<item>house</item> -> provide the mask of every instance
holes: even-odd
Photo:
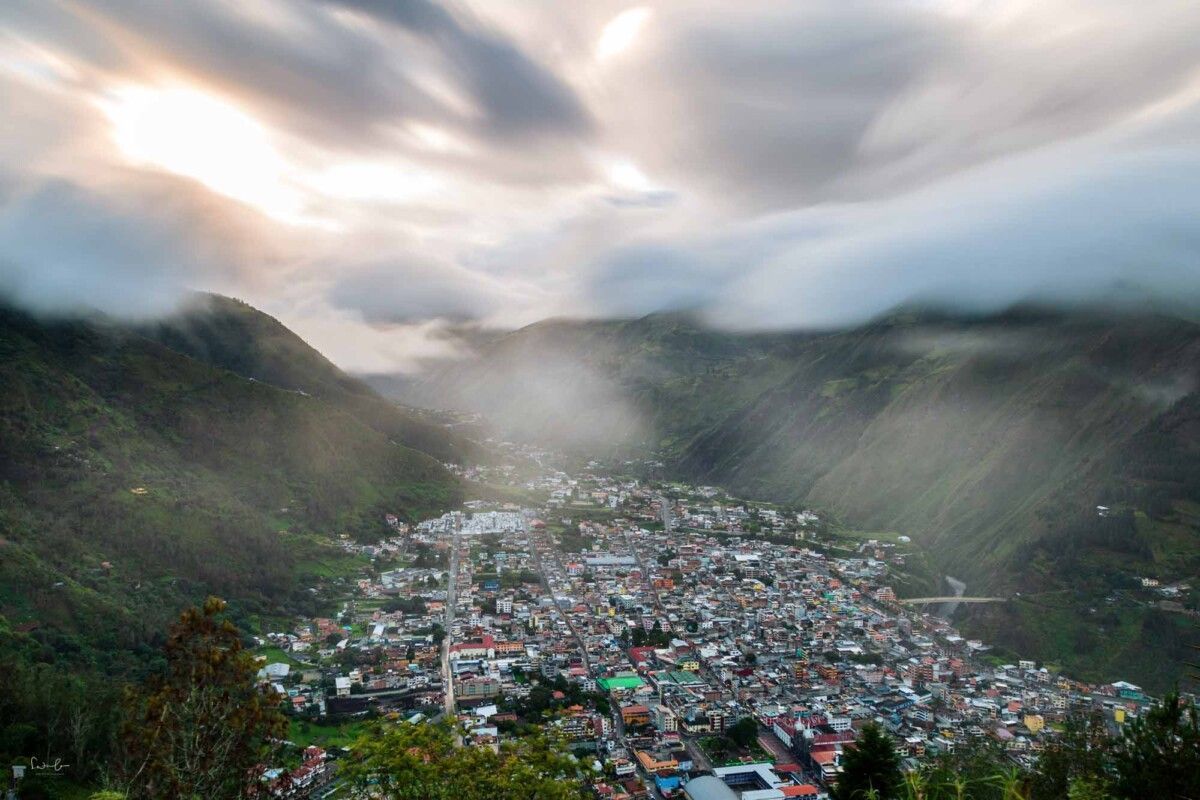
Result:
[[[455,693],[458,700],[467,702],[497,697],[500,693],[500,682],[494,678],[484,677],[469,677],[457,682],[455,686]]]
[[[496,655],[496,647],[494,639],[491,635],[484,635],[481,640],[458,643],[451,646],[449,656],[450,660],[469,659],[494,659]]]
[[[621,717],[625,725],[637,726],[650,724],[651,720],[650,710],[647,706],[639,704],[634,704],[621,707]]]
[[[670,772],[678,769],[679,763],[673,758],[658,758],[651,754],[643,750],[639,750],[635,753],[639,763],[646,772],[652,775],[662,772]]]

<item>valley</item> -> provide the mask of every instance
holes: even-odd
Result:
[[[1192,459],[1200,445],[1196,366],[1200,352],[1200,326],[1186,319],[1144,314],[1110,316],[1021,308],[984,318],[902,312],[857,329],[824,333],[737,334],[714,331],[686,315],[660,315],[625,321],[550,321],[475,343],[476,357],[446,362],[397,390],[408,403],[481,413],[501,435],[573,449],[581,457],[651,458],[662,465],[649,475],[722,485],[742,496],[821,508],[850,528],[900,531],[922,545],[935,573],[959,576],[978,594],[1041,598],[1024,607],[971,606],[960,611],[965,629],[1096,678],[1113,671],[1145,671],[1147,684],[1165,686],[1179,679],[1195,632],[1194,576],[1200,574],[1200,527],[1191,509],[1200,491]],[[1146,602],[1136,600],[1144,578],[1184,589]]]
[[[835,782],[841,748],[865,719],[883,719],[912,763],[946,756],[982,737],[1023,769],[1031,769],[1054,726],[1075,715],[1093,713],[1114,721],[1153,699],[1129,680],[1090,683],[1018,654],[1001,654],[989,642],[965,637],[943,616],[955,610],[941,598],[899,598],[892,584],[909,568],[912,542],[839,529],[810,509],[787,513],[775,504],[745,501],[717,487],[632,478],[642,463],[593,464],[568,472],[565,459],[544,451],[494,441],[500,463],[465,468],[467,483],[524,493],[526,505],[472,500],[463,509],[397,528],[374,545],[342,542],[347,553],[362,560],[358,580],[345,583],[340,613],[332,618],[307,618],[260,638],[260,651],[299,723],[297,744],[317,760],[276,780],[308,786],[312,770],[335,787],[342,732],[378,716],[415,720],[454,720],[458,746],[487,748],[538,729],[553,731],[580,760],[585,784],[599,797],[610,791],[657,798],[674,796],[689,775],[712,773],[734,783],[755,774],[773,790],[818,793]],[[971,598],[962,582],[946,577],[952,597],[1017,604],[1021,598]]]
[[[183,315],[136,327],[101,318],[45,322],[11,310],[0,315],[4,376],[0,436],[4,448],[0,617],[6,714],[39,721],[4,729],[10,748],[67,741],[58,720],[79,712],[82,695],[114,698],[120,684],[155,672],[166,621],[214,592],[228,598],[228,616],[254,644],[263,682],[283,695],[291,744],[267,774],[278,793],[339,791],[337,760],[382,717],[456,721],[454,743],[487,746],[545,729],[564,736],[602,784],[667,796],[675,777],[770,758],[779,785],[828,787],[837,772],[797,739],[801,718],[779,709],[808,702],[820,736],[837,735],[837,720],[886,719],[915,763],[981,731],[1026,770],[1042,724],[1087,711],[1115,720],[1181,681],[1196,617],[1195,398],[1183,380],[1194,346],[1182,321],[1143,334],[1158,353],[1149,363],[1129,353],[1135,333],[1040,318],[988,322],[962,354],[964,321],[895,321],[855,333],[739,336],[705,330],[680,317],[624,323],[555,323],[503,335],[479,361],[446,364],[406,387],[408,406],[388,399],[327,361],[274,320],[237,301],[204,295]],[[1045,339],[1065,324],[1070,341],[1047,344],[996,380],[996,330],[1034,326],[1018,339]],[[79,753],[103,752],[114,718],[88,718],[97,739],[74,742]],[[908,352],[896,343],[927,339],[939,328],[934,349]],[[1094,350],[1049,367],[1092,340]]]

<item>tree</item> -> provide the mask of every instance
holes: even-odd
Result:
[[[538,734],[502,744],[498,753],[483,747],[456,747],[452,729],[445,725],[402,723],[398,725],[380,725],[359,739],[352,748],[352,756],[344,762],[340,773],[349,784],[364,795],[388,800],[572,800],[585,797],[576,762],[558,747],[558,743]]]
[[[1113,761],[1117,776],[1113,793],[1120,798],[1200,798],[1200,718],[1194,705],[1187,708],[1177,692],[1167,694],[1161,704],[1151,709],[1142,717],[1128,724],[1124,735],[1114,748]]]
[[[902,781],[899,761],[890,738],[876,723],[868,723],[861,731],[853,748],[847,748],[843,760],[843,768],[832,793],[835,800],[865,800],[872,797],[884,800],[895,798]]]
[[[632,629],[632,645],[635,647],[641,647],[645,645],[647,641],[647,636],[646,632],[642,626],[638,625]]]
[[[744,717],[727,730],[726,735],[729,739],[742,748],[747,748],[757,740],[758,731],[758,726],[755,720],[751,717]]]
[[[166,671],[149,679],[141,692],[131,692],[127,700],[127,718],[121,734],[125,752],[125,777],[130,798],[240,798],[250,796],[259,783],[256,768],[268,758],[273,748],[271,740],[285,735],[286,721],[278,708],[278,696],[255,685],[256,659],[244,649],[237,628],[221,615],[227,604],[212,596],[201,607],[186,610],[170,630],[164,649]]]
[[[1069,795],[1072,786],[1079,781],[1088,784],[1102,782],[1111,743],[1104,721],[1099,715],[1092,715],[1067,719],[1062,734],[1045,748],[1038,761],[1038,767],[1031,779],[1032,797],[1036,800],[1058,800]]]
[[[1108,800],[1112,797],[1107,784],[1101,777],[1078,777],[1071,780],[1067,794],[1068,800]]]

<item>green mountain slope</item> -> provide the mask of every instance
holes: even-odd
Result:
[[[234,599],[244,614],[283,614],[312,602],[307,589],[316,580],[306,560],[326,555],[325,536],[336,533],[380,534],[386,511],[413,518],[457,502],[459,486],[435,458],[398,443],[344,395],[356,389],[371,408],[389,405],[350,383],[344,393],[308,394],[247,378],[172,349],[131,329],[101,320],[47,323],[8,309],[0,312],[0,520],[0,613],[16,626],[34,627],[50,658],[91,660],[118,667],[184,605],[212,592]],[[247,349],[265,351],[272,346],[250,334],[243,340]],[[236,355],[236,335],[226,336],[229,357]]]
[[[216,295],[198,293],[186,309],[175,315],[138,328],[139,333],[180,353],[240,375],[281,388],[301,391],[348,411],[367,424],[401,444],[424,452],[444,462],[460,463],[476,454],[470,442],[450,434],[446,429],[420,418],[416,412],[386,400],[359,379],[346,374],[277,320],[240,301]]]
[[[444,364],[419,380],[401,385],[399,397],[416,405],[485,413],[507,435],[548,441],[594,454],[612,449],[639,449],[676,445],[717,425],[732,409],[743,407],[779,380],[795,343],[790,336],[732,336],[700,327],[684,315],[658,315],[635,320],[582,322],[552,319],[483,342],[476,358]]]
[[[679,316],[625,322],[544,324],[509,334],[482,348],[480,359],[444,366],[411,391],[409,398],[496,414],[496,397],[520,397],[531,373],[544,395],[554,397],[559,382],[578,387],[581,373],[591,383],[582,400],[588,422],[609,413],[621,423],[604,437],[658,452],[679,477],[723,485],[744,496],[816,506],[859,528],[899,530],[916,538],[943,572],[967,581],[969,594],[1021,594],[1021,601],[971,610],[965,627],[1023,652],[1067,664],[1078,675],[1138,678],[1158,687],[1179,675],[1183,651],[1167,642],[1185,642],[1193,618],[1140,588],[1139,575],[1172,582],[1200,575],[1200,528],[1193,510],[1200,494],[1193,456],[1200,447],[1200,324],[1150,314],[1121,316],[1019,310],[986,319],[917,314],[899,315],[858,329],[828,333],[751,336],[708,331]],[[520,406],[499,405],[499,423],[517,432],[554,438],[558,429],[522,419]],[[571,365],[561,381],[556,376],[561,362]]]

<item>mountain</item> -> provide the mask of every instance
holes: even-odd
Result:
[[[1084,677],[1127,677],[1160,687],[1179,675],[1193,619],[1184,608],[1141,590],[1140,576],[1175,582],[1200,574],[1200,483],[1194,457],[1200,447],[1200,326],[1189,320],[1151,314],[1120,315],[1018,309],[988,318],[904,312],[854,330],[814,333],[747,335],[708,330],[685,316],[660,316],[616,322],[549,321],[498,337],[480,348],[478,358],[445,364],[405,391],[410,401],[483,412],[512,435],[537,435],[562,445],[606,443],[659,454],[675,477],[727,487],[741,496],[816,507],[861,530],[894,530],[913,536],[942,572],[968,582],[968,594],[1021,594],[1013,603],[972,609],[962,624],[1017,652],[1066,665]],[[522,408],[531,386],[541,398],[579,402],[548,412],[537,397]]]
[[[415,411],[385,399],[363,381],[346,374],[277,320],[242,302],[218,295],[197,294],[180,313],[136,328],[138,333],[175,351],[249,379],[264,382],[280,388],[301,391],[347,411],[389,438],[446,462],[461,463],[477,455],[471,442],[451,434],[443,427],[421,418]]]
[[[794,336],[735,336],[703,328],[686,315],[657,315],[635,320],[613,321],[580,321],[552,319],[476,343],[476,358],[445,362],[417,379],[390,385],[376,376],[373,384],[414,405],[483,413],[507,435],[541,440],[590,453],[611,450],[673,447],[716,426],[732,409],[745,407],[778,380],[797,344]]]
[[[439,462],[460,450],[462,444],[345,375],[274,320],[240,303],[210,296],[176,318],[154,326],[130,326],[102,318],[47,322],[11,309],[0,309],[0,559],[0,616],[38,638],[48,660],[75,660],[108,669],[123,668],[182,606],[214,593],[230,598],[241,617],[279,618],[312,604],[309,588],[321,578],[321,563],[338,554],[330,536],[341,533],[375,536],[383,532],[385,512],[412,519],[458,503],[460,485]]]

